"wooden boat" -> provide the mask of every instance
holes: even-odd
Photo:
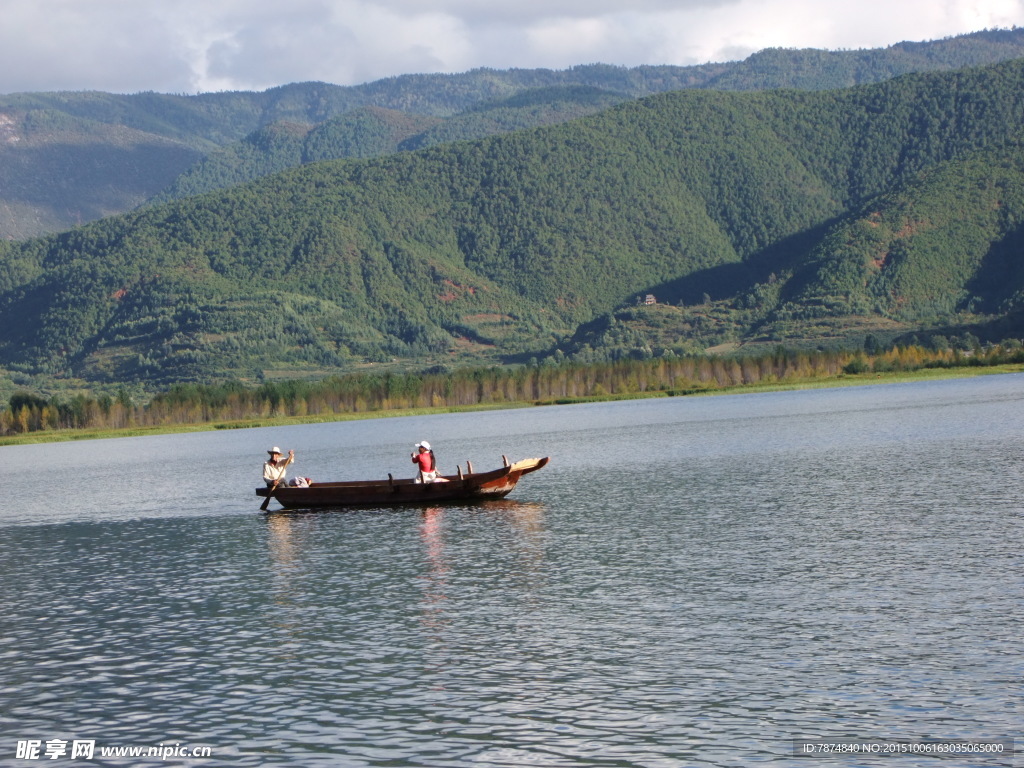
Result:
[[[315,482],[306,487],[280,486],[272,492],[268,487],[256,488],[256,494],[265,498],[271,496],[287,509],[359,506],[386,506],[402,504],[430,504],[453,501],[477,501],[503,498],[513,490],[522,476],[540,469],[548,463],[549,457],[527,459],[510,464],[503,456],[504,466],[491,471],[474,473],[471,464],[467,462],[468,472],[463,473],[460,466],[457,474],[441,476],[448,482],[417,483],[414,479],[394,479],[389,473],[388,480],[331,482]]]

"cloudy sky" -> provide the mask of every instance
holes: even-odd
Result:
[[[765,47],[848,49],[883,47],[905,40],[924,41],[984,29],[1024,26],[1024,0],[0,0],[0,93],[58,90],[191,93],[224,90],[261,90],[286,83],[313,80],[349,85],[405,73],[459,72],[478,67],[559,69],[587,63],[685,65],[741,59]]]

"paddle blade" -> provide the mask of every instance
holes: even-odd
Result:
[[[272,498],[274,493],[276,490],[276,486],[272,487],[274,488],[269,489],[266,497],[260,507],[260,511],[266,511]]]

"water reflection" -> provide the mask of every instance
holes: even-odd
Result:
[[[437,643],[443,643],[442,630],[450,622],[445,612],[447,580],[449,565],[445,558],[444,545],[444,507],[432,507],[424,510],[420,533],[424,548],[427,566],[427,571],[420,579],[423,592],[423,606],[421,622],[429,639]]]
[[[509,542],[511,558],[509,575],[521,581],[525,606],[535,606],[539,589],[543,586],[545,571],[545,543],[546,539],[545,518],[545,505],[538,502],[522,502],[514,500],[504,499],[497,501],[489,502],[483,505],[488,512],[497,516],[506,523],[514,534]]]
[[[430,641],[444,644],[444,630],[452,624],[451,613],[459,613],[459,606],[451,604],[450,579],[452,575],[451,555],[447,551],[446,538],[449,534],[446,523],[450,516],[478,515],[476,522],[513,534],[501,538],[504,549],[500,554],[502,580],[520,582],[526,596],[532,595],[542,582],[544,559],[544,504],[509,500],[496,500],[469,507],[446,508],[442,506],[430,507],[423,510],[419,531],[426,571],[419,577],[423,596],[421,622]],[[464,536],[467,524],[463,521],[454,536]],[[457,551],[454,556],[464,562],[465,551]]]
[[[284,575],[295,567],[295,549],[294,534],[291,516],[274,514],[267,516],[267,520],[269,532],[269,546],[271,557],[275,565],[275,572]]]

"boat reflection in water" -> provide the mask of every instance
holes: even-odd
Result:
[[[442,631],[449,622],[445,612],[445,603],[447,599],[447,578],[450,568],[445,556],[444,533],[444,507],[435,506],[424,510],[420,533],[423,544],[427,567],[426,574],[420,577],[423,591],[423,604],[421,623],[430,639],[436,642],[442,642]]]
[[[539,503],[498,500],[461,507],[432,506],[424,509],[420,529],[425,569],[419,577],[422,594],[420,621],[424,641],[423,678],[432,690],[444,690],[451,671],[460,664],[460,647],[478,634],[481,616],[466,611],[481,602],[490,603],[495,596],[506,594],[510,586],[522,598],[528,611],[544,578],[544,505]],[[504,542],[504,546],[491,551],[499,556],[482,563],[473,549],[479,518],[486,518],[486,538]]]
[[[396,586],[412,577],[420,590],[419,610],[421,638],[434,653],[428,663],[436,672],[445,667],[452,638],[467,628],[456,595],[466,595],[465,590],[492,592],[515,583],[517,593],[529,600],[544,576],[544,504],[501,499],[466,504],[425,506],[414,518],[408,514],[416,508],[404,504],[402,513],[393,513],[394,507],[358,507],[334,510],[276,510],[265,514],[274,614],[270,623],[280,634],[278,651],[286,657],[292,654],[296,645],[317,631],[304,607],[316,593],[340,609],[339,597],[354,598],[362,587],[348,583],[359,571],[358,563],[364,560],[384,566],[380,575]],[[472,546],[482,536],[496,543],[499,556],[482,563]],[[323,570],[330,562],[346,564],[343,568]],[[411,530],[408,523],[418,519],[418,530]],[[453,574],[461,592],[451,589]]]

